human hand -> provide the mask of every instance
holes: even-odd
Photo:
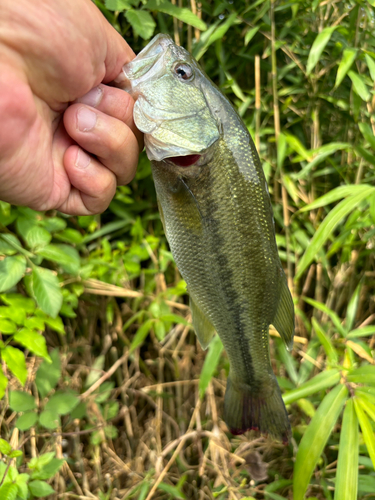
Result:
[[[25,0],[2,0],[0,23],[0,199],[39,210],[57,209],[68,214],[85,215],[102,212],[110,203],[117,185],[128,183],[134,177],[143,136],[137,131],[132,118],[133,100],[125,91],[104,85],[118,77],[123,65],[134,57],[134,53],[90,0],[40,0],[36,3]]]

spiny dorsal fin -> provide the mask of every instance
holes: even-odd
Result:
[[[205,316],[200,309],[196,304],[190,296],[190,305],[192,316],[192,323],[201,346],[203,350],[207,349],[210,342],[215,334],[215,330],[213,326],[209,320]]]
[[[273,325],[279,333],[285,343],[288,350],[291,351],[293,346],[294,326],[294,304],[288,287],[286,278],[283,271],[283,277],[281,281],[280,296],[278,305],[275,316],[272,322]]]

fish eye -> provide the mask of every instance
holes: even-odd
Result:
[[[192,79],[193,75],[193,71],[191,67],[189,65],[181,63],[179,63],[174,67],[174,71],[178,77],[178,78],[186,81]]]

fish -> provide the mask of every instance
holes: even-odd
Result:
[[[287,443],[292,435],[287,413],[271,363],[269,344],[269,324],[274,326],[290,351],[293,345],[294,325],[294,305],[277,249],[271,200],[259,156],[247,128],[230,102],[209,78],[188,51],[174,43],[169,35],[159,34],[130,62],[124,66],[118,84],[135,99],[133,115],[136,126],[145,134],[145,149],[151,163],[160,214],[166,236],[177,266],[187,286],[194,329],[202,348],[206,349],[215,334],[219,335],[228,357],[230,366],[224,401],[224,420],[233,436],[252,430]]]

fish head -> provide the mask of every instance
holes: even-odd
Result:
[[[205,85],[207,78],[191,55],[183,48],[176,45],[169,35],[159,34],[138,54],[136,58],[123,67],[123,73],[117,81],[117,85],[129,92],[136,101],[134,107],[134,120],[138,129],[145,133],[145,142],[146,152],[150,160],[160,161],[170,158],[178,166],[188,166],[196,162],[219,138],[219,126],[207,103],[204,92]]]

